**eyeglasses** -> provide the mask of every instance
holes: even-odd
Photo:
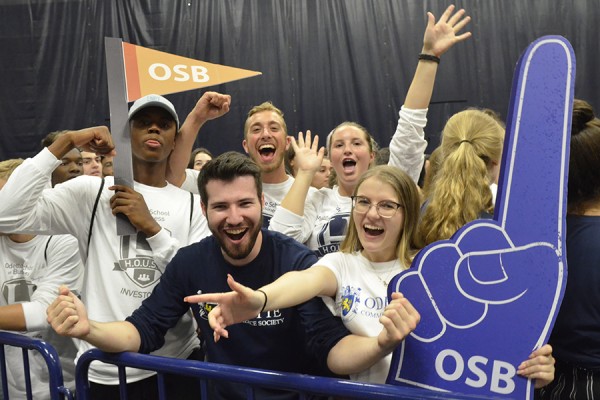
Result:
[[[392,218],[396,214],[397,210],[404,206],[400,204],[392,201],[385,200],[375,204],[372,204],[368,198],[361,196],[351,196],[354,211],[360,214],[364,214],[368,213],[372,206],[376,206],[377,214],[383,218]]]

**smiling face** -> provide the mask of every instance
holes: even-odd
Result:
[[[139,160],[149,162],[166,162],[175,145],[175,137],[177,130],[176,122],[171,115],[165,110],[159,107],[148,107],[142,109],[132,116],[131,121],[131,133],[132,153],[134,160]]]
[[[202,203],[202,208],[207,219],[209,228],[221,247],[224,257],[230,264],[238,266],[244,265],[253,260],[260,250],[262,239],[261,231],[262,221],[262,198],[259,198],[255,181],[253,177],[249,175],[236,177],[231,181],[226,181],[214,179],[206,182],[206,193],[208,200],[208,204]]]
[[[353,210],[353,217],[358,237],[363,247],[363,255],[370,260],[375,262],[390,261],[397,257],[397,247],[403,230],[404,222],[404,208],[401,206],[391,218],[382,218],[377,212],[375,204],[382,202],[392,202],[402,204],[394,188],[388,183],[383,182],[375,176],[365,180],[357,190],[356,195],[369,200],[372,206],[365,214],[361,214]]]
[[[331,138],[330,151],[330,158],[332,166],[336,172],[340,193],[347,196],[351,195],[360,177],[369,167],[374,158],[374,154],[371,149],[370,145],[370,141],[366,133],[356,126],[348,125],[346,126],[342,125],[335,130]]]
[[[284,157],[290,142],[285,129],[285,124],[282,117],[274,111],[261,111],[250,116],[246,122],[246,127],[245,138],[243,142],[243,146],[246,152],[261,169],[263,173],[263,179],[268,182],[268,177],[264,174],[274,173],[285,174]]]

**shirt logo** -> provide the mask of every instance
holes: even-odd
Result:
[[[31,297],[37,287],[33,283],[22,278],[6,281],[2,285],[2,295],[7,304],[13,304],[23,302],[27,302],[31,300]]]
[[[356,309],[360,303],[360,289],[357,289],[351,286],[347,286],[343,288],[341,299],[340,307],[342,316],[345,320],[349,321],[353,319],[356,314]]]
[[[122,236],[120,242],[120,254],[122,258],[114,263],[115,266],[113,271],[120,271],[125,272],[128,278],[134,283],[141,288],[145,288],[156,284],[162,275],[152,257],[152,251],[144,233],[138,232],[136,235]]]

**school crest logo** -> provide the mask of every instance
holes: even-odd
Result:
[[[146,235],[139,231],[136,235],[122,236],[120,243],[120,251],[121,259],[116,262],[113,271],[120,271],[125,273],[131,281],[141,288],[145,288],[153,285],[160,279],[161,273],[153,259],[151,248],[146,239]]]
[[[347,286],[343,288],[340,307],[342,316],[346,321],[353,319],[356,314],[356,309],[358,304],[360,304],[360,289],[357,289],[351,286]]]
[[[22,278],[5,281],[2,285],[2,295],[7,304],[12,304],[22,302],[27,302],[31,300],[31,297],[37,287],[33,283]]]
[[[339,249],[339,245],[344,239],[349,221],[350,215],[348,212],[342,212],[338,210],[338,213],[334,215],[327,221],[323,224],[317,236],[317,240],[318,248],[315,252],[318,257],[322,257],[326,254],[338,251]]]
[[[208,314],[219,304],[215,303],[199,303],[198,305],[199,309],[198,314],[199,312],[199,317],[204,320],[208,320]]]

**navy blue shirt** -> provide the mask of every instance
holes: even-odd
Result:
[[[261,313],[257,318],[228,327],[229,339],[222,338],[217,344],[213,339],[213,332],[208,323],[207,316],[213,304],[188,304],[183,301],[183,297],[198,293],[227,292],[231,290],[226,283],[227,274],[231,274],[237,282],[255,289],[272,282],[288,271],[305,269],[316,263],[317,258],[307,247],[284,235],[263,229],[261,250],[253,261],[242,267],[231,266],[223,257],[219,243],[213,236],[179,250],[166,269],[164,274],[152,294],[127,320],[135,325],[140,334],[141,340],[140,352],[147,353],[159,348],[163,344],[165,332],[175,324],[180,317],[191,308],[200,329],[206,348],[207,361],[219,363],[283,371],[315,374],[328,372],[326,362],[329,351],[339,340],[349,334],[340,319],[332,315],[321,300],[316,298],[295,307]],[[233,393],[223,394],[223,398],[237,397]],[[275,396],[269,398],[291,398]]]
[[[590,368],[600,368],[600,217],[594,216],[579,216],[567,215],[567,228],[566,251],[568,268],[567,283],[563,300],[549,342],[553,348],[553,355],[559,360],[583,367]]]

